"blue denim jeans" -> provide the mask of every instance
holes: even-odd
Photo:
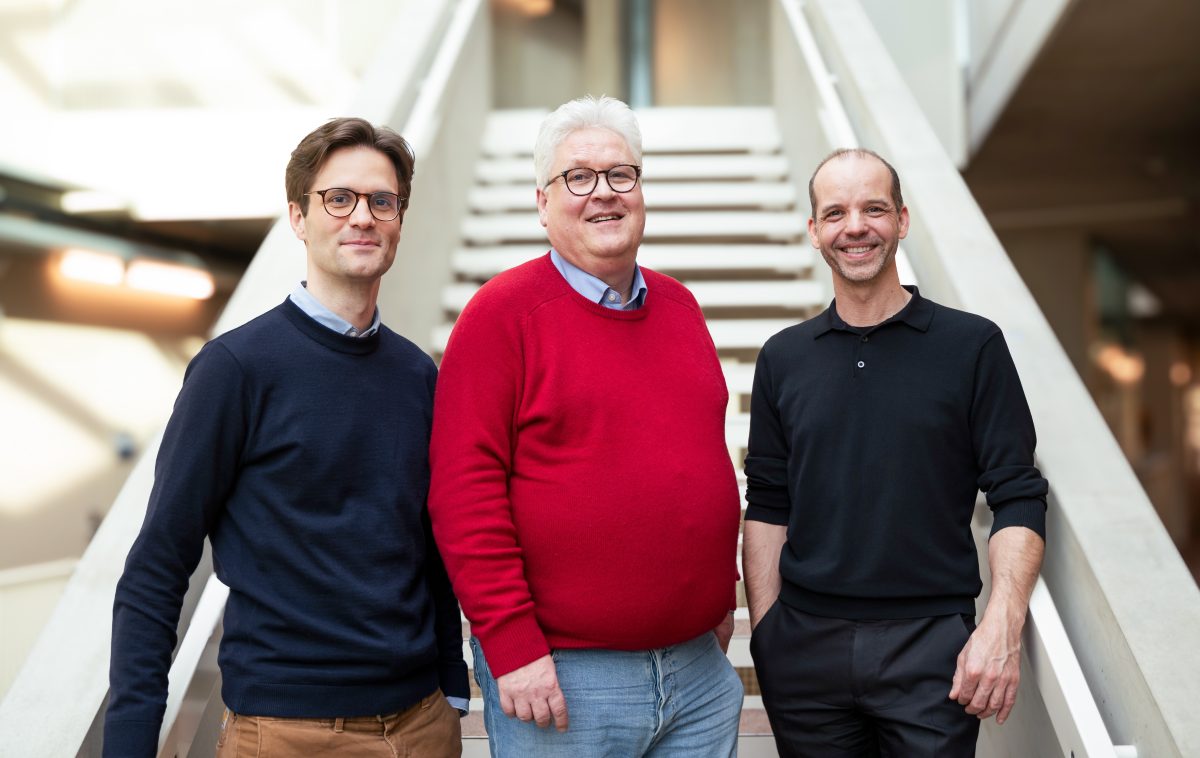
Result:
[[[633,652],[596,649],[562,649],[552,651],[559,684],[565,696],[569,714],[569,728],[565,733],[508,717],[501,710],[498,690],[477,640],[472,638],[475,678],[483,693],[485,722],[493,758],[559,756],[574,758],[635,758],[639,756],[658,758],[698,758],[735,756],[743,692],[741,681],[710,632],[692,640],[665,648]]]

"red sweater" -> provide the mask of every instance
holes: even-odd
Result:
[[[443,359],[436,392],[429,504],[435,535],[457,594],[495,676],[503,675],[559,648],[650,649],[683,642],[717,626],[735,602],[736,550],[740,511],[736,480],[723,434],[728,393],[712,341],[695,298],[674,279],[643,269],[649,295],[642,309],[618,312],[588,301],[569,286],[547,255],[501,274],[483,286],[457,320]]]

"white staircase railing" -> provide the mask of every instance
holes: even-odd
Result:
[[[484,113],[490,108],[488,12],[482,0],[405,0],[396,25],[364,79],[361,92],[348,113],[398,127],[412,142],[418,158],[414,200],[406,216],[405,231],[395,267],[381,290],[380,306],[385,318],[420,343],[429,334],[437,313],[436,295],[448,271],[451,245],[423,247],[446,227],[456,227],[455,208],[465,207],[466,187],[475,156],[460,157],[459,145],[478,143]],[[103,709],[106,698],[113,594],[127,553],[140,528],[153,479],[153,466],[158,440],[150,443],[84,554],[51,617],[4,700],[0,704],[0,755],[62,756],[99,754]],[[181,622],[181,642],[173,669],[170,698],[176,718],[164,722],[161,739],[168,755],[183,745],[193,754],[211,754],[215,729],[196,728],[212,720],[212,701],[189,701],[195,690],[214,685],[202,670],[209,663],[219,610],[219,588],[202,595],[212,570],[205,562],[193,577]],[[277,304],[304,274],[304,256],[285,219],[279,220],[267,236],[213,331],[220,334]],[[408,308],[422,309],[426,328],[410,330]],[[458,193],[458,204],[431,196],[438,190]]]
[[[1056,749],[1075,756],[1200,755],[1200,724],[1191,712],[1200,698],[1200,652],[1180,638],[1200,628],[1200,594],[1059,345],[905,87],[859,4],[848,0],[772,0],[775,110],[783,140],[783,155],[712,156],[705,180],[749,170],[774,182],[789,180],[797,207],[807,195],[805,171],[834,147],[860,143],[886,154],[902,175],[914,217],[905,249],[925,291],[937,300],[988,315],[1005,329],[1041,435],[1040,460],[1052,486],[1046,567],[1031,605],[1023,665],[1024,688],[1012,721],[1004,727],[984,726],[981,755],[1020,755]],[[403,24],[368,76],[355,115],[403,126],[418,152],[418,175],[396,269],[385,281],[380,303],[386,319],[432,352],[445,338],[442,297],[454,266],[465,281],[480,281],[536,247],[479,245],[455,253],[468,205],[510,207],[510,196],[469,193],[476,155],[490,101],[487,9],[482,0],[408,1]],[[0,708],[0,755],[71,755],[96,753],[105,692],[113,589],[144,513],[157,444],[150,445],[84,556],[43,634]],[[219,630],[221,591],[204,565],[192,582],[170,698],[172,713],[162,732],[164,752],[211,753],[215,700],[212,655]],[[723,264],[685,262],[697,253],[666,233],[645,248],[646,257],[694,274],[719,317],[708,322],[719,349],[735,357],[725,368],[732,389],[746,387],[745,357],[780,327],[780,318],[725,316],[744,296],[707,279]],[[273,228],[215,329],[219,333],[275,305],[303,273],[303,256],[284,221]],[[746,266],[769,278],[786,278],[780,258],[796,250],[794,221],[775,235],[784,239],[745,255]],[[686,155],[654,158],[659,177],[698,178]],[[479,175],[498,177],[531,174],[527,159],[488,161]],[[694,202],[675,188],[650,201],[678,209]],[[745,745],[757,755],[772,751],[761,741]],[[730,423],[740,436],[743,418],[735,412]],[[813,277],[825,274],[805,253]],[[453,291],[452,308],[468,293]]]
[[[776,0],[775,54],[785,61],[786,74],[776,67],[776,93],[786,138],[792,136],[784,116],[801,110],[797,98],[833,87],[858,143],[887,155],[903,179],[912,218],[906,247],[923,290],[939,301],[986,315],[1003,327],[1022,378],[1039,433],[1039,462],[1051,484],[1044,583],[1058,609],[1040,601],[1032,607],[1025,677],[1039,687],[1025,689],[1025,697],[1044,688],[1043,702],[1054,731],[1038,744],[1069,744],[1075,755],[1200,755],[1200,722],[1194,718],[1194,704],[1200,701],[1200,653],[1178,635],[1200,629],[1200,593],[1084,387],[959,175],[909,93],[859,3],[843,0]],[[1006,755],[1005,742],[1019,739],[1022,725],[1012,721],[998,729],[985,728],[980,753]],[[816,44],[820,68],[794,65],[802,47]],[[1076,657],[1087,692],[1057,662]],[[1078,715],[1097,707],[1100,721]],[[1065,635],[1047,633],[1060,622]]]

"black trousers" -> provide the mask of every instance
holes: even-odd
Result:
[[[908,758],[928,756],[974,756],[980,721],[949,697],[957,656],[974,628],[973,618],[957,615],[897,620],[848,620],[812,616],[777,601],[753,631],[750,646],[764,702],[780,756],[870,756]]]

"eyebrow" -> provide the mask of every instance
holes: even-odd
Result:
[[[863,206],[882,206],[890,210],[894,208],[890,200],[880,199],[868,199],[863,202]],[[833,203],[818,207],[819,213],[823,214],[829,211],[839,209],[846,207],[844,203]]]

